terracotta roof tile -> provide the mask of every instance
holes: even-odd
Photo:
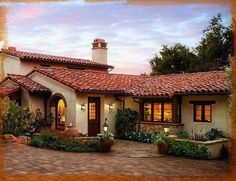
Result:
[[[119,94],[123,94],[135,96],[168,96],[170,97],[176,94],[218,93],[228,93],[230,88],[227,83],[227,79],[226,74],[222,71],[201,72],[197,73],[175,74],[155,76],[142,76],[136,75],[114,74],[88,70],[74,70],[62,68],[44,68],[38,67],[33,71],[37,71],[68,86],[80,92],[109,93]]]
[[[8,76],[4,79],[8,79],[8,78],[20,86],[28,90],[33,93],[47,93],[52,92],[48,88],[36,82],[28,77],[22,75],[8,74]]]
[[[16,92],[20,90],[20,86],[13,86],[9,87],[11,86],[7,87],[9,86],[3,86],[5,87],[0,87],[0,96],[6,96],[11,95],[11,94]]]
[[[73,65],[79,65],[104,68],[109,68],[113,69],[115,67],[105,64],[97,63],[86,59],[74,58],[69,57],[57,56],[50,55],[37,53],[28,52],[20,51],[16,50],[14,47],[10,47],[7,49],[2,49],[0,52],[1,53],[3,53],[20,58],[21,60],[36,61],[36,62],[42,60],[40,61],[45,61],[50,63],[54,62],[55,63],[59,63]]]

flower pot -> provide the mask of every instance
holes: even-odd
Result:
[[[98,151],[101,152],[107,152],[105,153],[110,152],[111,152],[111,150],[112,144],[109,142],[102,141],[104,142],[100,142],[98,146]]]
[[[158,143],[157,145],[158,149],[158,153],[161,154],[168,154],[169,150],[169,145],[167,144],[162,143]]]

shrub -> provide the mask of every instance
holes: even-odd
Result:
[[[119,108],[116,117],[116,131],[118,138],[124,138],[124,133],[127,132],[135,131],[137,129],[135,128],[138,115],[138,113],[137,112],[132,110],[128,108],[129,109],[119,110]]]
[[[30,112],[29,108],[27,107],[22,107],[22,108],[14,101],[8,101],[8,105],[7,108],[4,113],[3,124],[3,131],[5,134],[9,134],[18,135],[27,133],[32,133],[37,129],[43,128],[49,126],[49,119],[47,118],[43,118],[41,113],[39,109],[36,110],[36,113]]]
[[[207,141],[208,140],[205,134],[203,133],[202,132],[202,128],[199,133],[193,133],[193,132],[192,130],[192,134],[190,138],[191,139],[197,141]]]
[[[208,140],[214,140],[218,138],[225,138],[226,137],[223,131],[220,130],[216,128],[212,128],[212,129],[205,133],[205,137],[206,136]]]
[[[93,152],[97,151],[98,141],[98,139],[94,138],[87,138],[81,139],[64,136],[65,135],[60,134],[54,130],[48,129],[44,129],[40,132],[42,133],[38,136],[33,136],[32,138],[31,145],[36,147],[47,148],[55,150],[65,151],[72,152]]]
[[[195,159],[209,159],[209,155],[210,157],[208,150],[205,146],[201,146],[191,142],[185,141],[172,141],[170,145],[170,150],[169,154],[176,156],[181,156],[190,158]]]
[[[15,102],[13,101],[9,101],[8,109],[5,112],[3,120],[3,130],[4,134],[9,134],[18,135],[20,134],[22,130],[21,128],[21,124],[19,120],[20,120],[21,116],[21,109],[19,105]]]
[[[34,136],[33,138],[32,136],[31,145],[35,147],[41,147],[39,148],[43,147],[44,143],[44,141],[41,136]]]
[[[142,142],[147,143],[153,143],[154,138],[156,137],[156,133],[152,133],[138,132],[132,131],[130,132],[125,132],[123,136],[123,139],[134,141]]]
[[[35,129],[35,131],[38,131],[43,128],[49,128],[51,125],[50,115],[49,115],[45,117],[44,118],[40,110],[41,109],[37,109],[35,113],[35,121],[33,125]]]
[[[189,137],[189,133],[187,131],[183,130],[177,130],[179,131],[175,131],[177,132],[175,133],[177,137],[177,138],[182,139],[188,139]]]

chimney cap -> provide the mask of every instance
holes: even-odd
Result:
[[[95,38],[93,43],[106,43],[106,41],[105,40],[100,38],[96,38],[96,40]]]
[[[11,51],[16,51],[16,47],[10,46],[12,47],[8,47],[8,50]]]

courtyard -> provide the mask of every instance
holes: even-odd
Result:
[[[115,144],[111,153],[104,154],[100,153],[75,153],[55,151],[37,148],[16,143],[3,143],[4,159],[4,172],[10,174],[19,175],[23,175],[31,173],[35,174],[52,175],[69,175],[73,174],[80,175],[117,175],[149,177],[149,178],[164,177],[193,176],[217,176],[230,171],[228,163],[218,160],[193,160],[184,158],[159,155],[158,156],[155,145],[121,140],[116,140]]]

